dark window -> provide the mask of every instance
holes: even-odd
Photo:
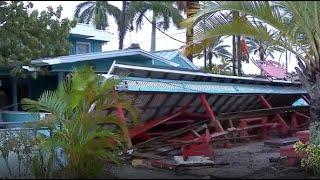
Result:
[[[88,42],[77,42],[76,49],[76,54],[79,54],[90,53],[91,51],[90,43]]]

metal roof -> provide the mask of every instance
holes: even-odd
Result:
[[[79,37],[79,36],[88,39],[96,40],[101,41],[108,42],[110,41],[109,36],[109,32],[104,30],[99,30],[95,28],[91,25],[88,24],[78,23],[75,27],[70,30],[70,35],[73,36],[73,35]]]
[[[228,76],[200,72],[198,71],[187,71],[167,69],[142,67],[114,63],[109,73],[111,75],[121,76],[121,83],[117,86],[117,90],[122,94],[126,94],[127,98],[132,100],[134,105],[140,112],[142,122],[151,119],[163,117],[176,112],[186,105],[191,104],[187,111],[191,113],[201,113],[205,111],[198,97],[199,93],[206,95],[207,99],[213,110],[217,114],[244,111],[250,110],[263,109],[258,97],[258,95],[263,95],[272,107],[290,106],[306,92],[299,83],[277,80],[271,81],[259,78]],[[120,75],[128,74],[124,77]],[[127,117],[129,121],[130,123],[130,117]]]
[[[255,84],[242,84],[236,83],[214,82],[203,82],[193,81],[177,80],[157,79],[151,78],[129,77],[122,77],[121,83],[118,85],[118,89],[122,91],[148,92],[164,92],[175,93],[173,92],[182,93],[196,93],[219,94],[302,94],[306,93],[304,89],[298,86],[278,86]]]
[[[181,53],[178,49],[173,49],[171,50],[164,50],[152,52],[152,53],[162,57],[171,61],[173,61],[179,64],[182,68],[186,68],[190,69],[199,70],[199,68],[197,67],[184,56]]]
[[[271,81],[267,79],[250,77],[228,76],[226,75],[214,74],[193,70],[170,69],[161,67],[155,68],[121,64],[115,63],[110,70],[111,73],[116,75],[125,74],[129,74],[130,77],[153,78],[155,79],[178,80],[192,81],[203,82],[219,82],[228,83],[251,84],[268,85],[277,86],[297,86],[301,87],[301,83],[282,80],[273,80]]]
[[[108,59],[115,60],[113,59],[119,57],[132,56],[139,56],[143,57],[148,58],[151,60],[157,60],[162,62],[170,66],[176,67],[178,64],[169,61],[161,57],[148,52],[141,49],[126,49],[124,50],[118,50],[112,51],[98,52],[82,54],[63,56],[52,58],[48,58],[33,60],[31,62],[32,64],[40,66],[47,65],[54,65],[59,64],[70,63],[100,59]]]
[[[131,99],[136,108],[139,110],[142,122],[152,119],[160,118],[176,112],[184,107],[189,104],[191,105],[187,110],[187,112],[194,113],[203,113],[205,110],[201,105],[200,99],[198,94],[192,93],[170,93],[148,92],[123,92],[119,92],[125,95],[129,99]],[[228,113],[261,109],[265,109],[261,104],[257,95],[247,94],[242,95],[232,94],[207,94],[206,96],[209,103],[213,111],[217,115],[224,113]],[[291,106],[300,96],[299,94],[270,94],[264,96],[271,105],[275,107]],[[131,122],[130,117],[127,116],[129,122]]]

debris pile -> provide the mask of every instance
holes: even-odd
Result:
[[[133,157],[132,166],[157,167],[171,169],[184,166],[201,166],[223,164],[227,164],[227,162],[219,163],[214,162],[214,148],[225,147],[232,147],[232,142],[241,141],[247,141],[254,137],[263,140],[270,139],[273,132],[280,136],[289,136],[294,134],[299,130],[307,129],[308,116],[302,113],[308,111],[308,107],[301,106],[297,107],[290,106],[286,107],[271,107],[265,99],[261,95],[261,102],[265,105],[266,109],[237,112],[237,113],[223,113],[216,116],[208,106],[205,98],[201,98],[201,102],[206,111],[203,113],[195,113],[191,114],[187,112],[187,106],[171,115],[158,119],[149,120],[140,125],[134,127],[130,129],[130,136],[133,146],[133,153],[130,155]],[[289,113],[291,118],[287,118]]]

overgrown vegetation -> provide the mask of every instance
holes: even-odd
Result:
[[[10,2],[4,1],[0,1],[0,8],[0,66],[10,67],[12,75],[24,75],[22,66],[30,65],[30,60],[47,57],[54,57],[68,54],[70,50],[71,45],[68,39],[70,29],[76,25],[76,21],[71,21],[67,18],[61,19],[62,6],[60,6],[55,10],[50,6],[46,11],[38,12],[37,10],[33,10],[33,5],[31,2],[15,1]]]
[[[20,163],[25,163],[23,167],[31,167],[23,171],[22,178],[28,172],[32,174],[35,178],[94,178],[103,177],[105,167],[105,163],[121,163],[119,153],[123,152],[127,147],[126,137],[128,129],[118,118],[113,111],[117,106],[121,106],[130,115],[130,119],[137,124],[138,114],[132,105],[120,95],[114,97],[114,87],[119,81],[115,79],[105,79],[95,73],[92,67],[83,67],[74,71],[65,81],[60,83],[58,87],[55,91],[45,91],[37,101],[29,99],[22,99],[24,109],[33,112],[46,112],[50,114],[40,121],[34,124],[29,124],[35,131],[45,127],[49,128],[46,134],[37,133],[37,136],[27,136],[22,134],[17,138],[13,138],[13,133],[5,133],[2,138],[1,154],[4,159],[10,172],[9,157],[9,153],[12,152],[16,154]],[[9,174],[14,178],[14,174]]]
[[[211,64],[211,65],[209,64],[206,68],[206,69],[203,68],[204,71],[210,73],[217,74],[228,75],[232,75],[232,67],[231,60],[228,60],[222,59],[222,64]]]
[[[296,152],[300,154],[302,156],[301,165],[301,166],[306,168],[306,169],[311,171],[314,174],[318,176],[320,175],[320,147],[319,145],[309,144],[305,144],[300,141],[294,145]]]
[[[75,178],[92,178],[97,177],[103,173],[105,161],[119,163],[118,153],[126,147],[124,142],[126,138],[122,135],[127,133],[128,129],[118,119],[113,113],[106,113],[106,109],[110,112],[119,104],[128,111],[134,121],[137,119],[137,113],[131,105],[131,104],[113,95],[113,89],[119,80],[109,79],[102,83],[104,77],[95,74],[92,67],[83,67],[78,69],[68,78],[60,84],[57,90],[44,92],[37,102],[29,99],[24,99],[23,102],[25,110],[36,112],[42,111],[52,113],[47,118],[39,123],[38,127],[44,126],[49,127],[52,133],[50,137],[39,137],[39,149],[44,151],[53,153],[53,159],[57,159],[61,161],[58,167],[55,167],[62,177]],[[56,153],[61,150],[61,154]]]
[[[35,143],[32,138],[34,133],[32,131],[24,130],[16,131],[4,130],[0,132],[0,150],[1,156],[4,160],[5,164],[5,166],[7,169],[9,174],[8,175],[12,178],[18,178],[25,177],[30,175],[30,164],[29,164],[32,160],[33,154],[32,156],[32,151],[35,144]],[[14,159],[16,159],[19,167],[14,167],[12,164],[8,163]],[[12,168],[17,168],[18,170],[17,174],[13,172]],[[12,155],[14,154],[15,156]]]

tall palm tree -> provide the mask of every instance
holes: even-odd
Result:
[[[268,41],[262,41],[253,37],[246,37],[246,41],[248,45],[249,52],[254,54],[255,55],[259,55],[260,61],[264,61],[265,60],[269,57],[273,59],[275,58],[273,54],[277,51],[283,53],[285,50],[282,48],[275,45]],[[272,38],[273,37],[277,34],[272,30],[268,30],[268,32]]]
[[[187,45],[184,51],[184,53],[188,58],[191,62],[192,60],[193,54],[194,54],[198,53],[199,49],[199,47],[197,43],[193,43],[194,38],[193,37],[194,31],[199,34],[200,33],[204,33],[207,29],[211,29],[211,20],[210,16],[212,16],[212,14],[205,14],[207,15],[201,17],[203,17],[203,24],[200,20],[199,23],[194,27],[187,27],[187,31],[188,30],[193,33],[187,33]],[[194,1],[192,2],[196,3],[191,6],[187,6],[187,1],[175,1],[175,5],[177,6],[179,10],[186,12],[193,12],[187,14],[187,18],[189,18],[194,15],[197,11],[201,11],[202,10],[206,7],[211,5],[211,6],[215,4],[215,2],[209,1],[210,2],[204,1]],[[239,71],[241,71],[241,69],[239,69],[240,53],[239,48],[240,50],[240,36],[232,36],[232,50],[233,48],[232,55],[233,55],[232,62],[232,69],[233,75],[237,75],[238,73],[236,70],[238,66]],[[225,18],[227,22],[231,22],[233,20],[233,16],[237,16],[239,13],[233,11],[229,11],[225,13],[220,13],[220,15],[225,16]],[[201,45],[200,44],[200,48],[203,45],[208,47],[209,46],[217,40],[217,39],[214,38],[210,40],[208,38],[205,43]],[[198,28],[197,26],[201,26],[201,28]],[[211,43],[208,41],[212,41]],[[206,47],[203,48],[206,49]]]
[[[207,57],[208,63],[208,67],[212,67],[212,61],[213,57],[218,58],[220,58],[225,61],[228,62],[232,59],[232,54],[226,49],[231,47],[228,45],[224,45],[223,42],[224,42],[222,38],[218,38],[207,47],[205,47],[206,50],[194,55],[194,57],[201,58],[205,56]]]
[[[179,28],[179,25],[183,19],[183,18],[178,9],[172,6],[172,2],[168,1],[132,1],[132,5],[135,10],[136,13],[137,11],[137,15],[135,15],[136,29],[137,30],[141,29],[143,21],[143,18],[145,18],[152,24],[151,41],[151,46],[150,50],[155,52],[156,46],[156,29],[161,27],[164,31],[165,30],[169,29],[171,22],[172,21],[175,26]],[[149,20],[146,16],[147,11],[152,11],[152,20]]]
[[[187,18],[193,17],[192,16],[196,13],[199,8],[200,4],[199,1],[174,1],[174,3],[180,11],[186,13]],[[187,51],[192,51],[193,47],[192,48],[193,36],[194,32],[193,31],[193,27],[189,27],[188,29],[187,27],[186,37]],[[190,53],[188,55],[187,53],[187,57],[192,63],[193,59],[193,55],[194,54]]]
[[[90,22],[94,23],[96,28],[99,29],[104,29],[109,26],[108,21],[108,15],[111,15],[115,17],[120,17],[120,9],[108,3],[108,1],[87,1],[81,3],[77,5],[74,13],[74,18],[78,20],[81,23],[85,23],[89,24]]]
[[[255,55],[259,55],[259,57],[260,61],[264,61],[270,57],[272,59],[276,58],[272,55],[276,52],[281,52],[282,54],[285,50],[283,48],[279,47],[276,45],[274,45],[268,41],[264,41],[257,39],[253,37],[246,37],[246,42],[248,45],[248,47],[249,53],[253,53]],[[277,34],[272,30],[268,30],[268,32],[272,38],[273,37]],[[260,71],[260,75],[262,75],[262,68]],[[261,27],[263,27],[262,25]]]
[[[310,104],[310,131],[311,133],[310,142],[317,145],[320,145],[320,47],[320,23],[319,19],[320,9],[320,3],[316,1],[275,1],[271,2],[265,1],[234,1],[232,2],[223,1],[216,2],[214,6],[210,6],[205,9],[183,23],[185,25],[193,26],[199,22],[204,15],[225,10],[233,10],[244,13],[249,16],[255,17],[276,29],[277,33],[275,37],[271,37],[269,33],[265,29],[259,25],[252,23],[252,20],[245,20],[241,17],[230,23],[225,24],[225,18],[221,16],[216,16],[212,17],[215,23],[214,28],[204,34],[197,34],[197,38],[201,41],[218,36],[229,34],[252,36],[263,41],[268,41],[289,51],[297,57],[299,67],[295,67],[301,82],[307,91],[311,99]]]
[[[216,41],[210,46],[209,47],[207,51],[207,55],[209,62],[209,66],[212,66],[212,59],[213,57],[217,58],[221,58],[225,60],[231,60],[232,58],[232,54],[225,48],[229,48],[231,46],[227,45],[223,45],[223,40],[221,38],[217,41]]]
[[[95,25],[97,29],[105,29],[108,25],[108,15],[112,16],[115,20],[118,27],[119,45],[119,49],[123,49],[123,44],[126,33],[133,28],[132,25],[134,13],[135,13],[131,7],[131,1],[122,1],[122,7],[121,11],[118,7],[112,5],[106,1],[87,1],[77,5],[74,13],[74,17],[81,23],[85,23],[89,24],[91,22]]]
[[[122,8],[120,18],[115,18],[116,21],[118,25],[119,41],[119,49],[123,49],[123,45],[125,36],[127,31],[130,30],[130,31],[133,30],[132,27],[132,19],[129,12],[130,10],[130,1],[122,1]]]
[[[207,72],[215,74],[230,75],[232,75],[232,63],[231,59],[222,59],[221,62],[221,64],[217,64],[207,65],[209,66],[205,69],[203,69]]]

